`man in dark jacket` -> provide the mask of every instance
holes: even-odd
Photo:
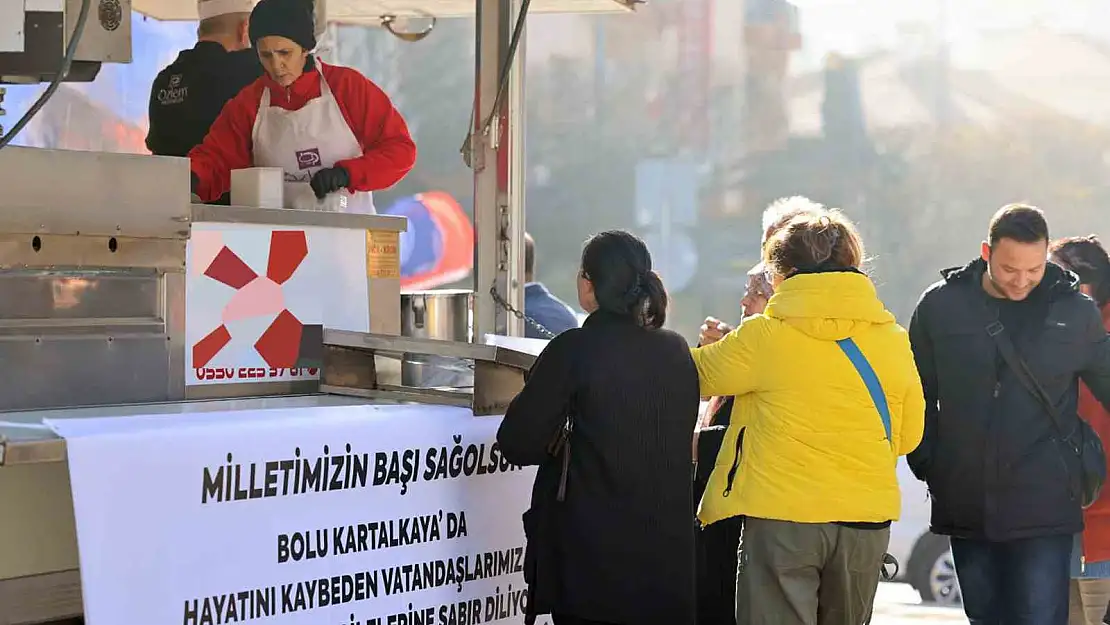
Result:
[[[262,75],[262,68],[256,52],[249,47],[248,22],[255,0],[200,0],[198,4],[198,42],[193,48],[180,52],[176,60],[160,72],[153,82],[149,102],[149,130],[145,144],[154,155],[185,157],[192,148],[201,143],[226,102]]]
[[[1049,233],[1042,211],[1032,207],[1010,204],[994,215],[980,257],[965,267],[942,271],[944,279],[927,290],[915,310],[909,332],[926,399],[925,440],[908,459],[916,476],[928,483],[933,498],[931,531],[950,536],[966,613],[972,625],[1067,625],[1070,558],[1074,535],[1084,527],[1076,485],[1079,471],[1078,458],[1061,439],[1051,417],[1005,362],[987,328],[1001,327],[1063,415],[1068,431],[1079,426],[1077,412],[1078,380],[1084,380],[1102,404],[1110,406],[1110,342],[1095,304],[1078,291],[1076,276],[1047,261]]]
[[[527,338],[549,339],[569,329],[579,327],[579,322],[571,307],[551,293],[542,283],[535,281],[535,260],[536,256],[534,239],[526,232],[525,237],[525,314],[550,333],[550,336],[529,323],[525,323],[525,334]]]

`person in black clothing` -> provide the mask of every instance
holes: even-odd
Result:
[[[198,4],[198,42],[193,48],[180,52],[175,61],[161,71],[153,81],[149,102],[149,130],[146,140],[147,147],[154,155],[186,157],[191,149],[202,142],[213,123],[227,102],[262,75],[262,67],[257,54],[249,48],[248,23],[254,0],[201,0]]]
[[[682,336],[663,329],[668,298],[643,241],[625,231],[610,231],[592,237],[584,248],[578,286],[580,304],[589,315],[582,328],[570,329],[551,340],[532,368],[523,390],[510,404],[496,438],[506,460],[521,465],[539,465],[530,508],[523,519],[528,540],[525,559],[529,620],[540,614],[552,614],[556,625],[603,624],[630,625],[693,625],[695,617],[694,529],[690,442],[698,412],[699,390],[697,375],[688,347]]]
[[[742,517],[732,517],[702,527],[696,536],[698,596],[697,625],[735,625],[737,557],[742,526]],[[695,501],[701,501],[722,445],[725,432],[730,422],[735,397],[711,397],[695,434]],[[745,294],[741,300],[741,319],[762,313],[774,291],[764,269],[763,263],[759,263],[749,271]],[[699,343],[699,347],[712,343],[715,339],[706,336]]]
[[[1030,206],[1008,205],[994,215],[979,258],[964,267],[944,270],[943,280],[927,289],[914,312],[909,332],[927,403],[924,441],[908,459],[915,476],[927,482],[932,496],[932,532],[950,537],[966,613],[972,625],[1067,625],[1072,536],[1084,528],[1076,484],[1080,471],[1078,456],[1062,442],[1051,416],[1006,363],[987,327],[997,334],[998,324],[1061,412],[1065,428],[1076,432],[1078,383],[1081,378],[1103,404],[1110,404],[1110,342],[1095,303],[1078,291],[1076,276],[1047,261],[1049,236],[1043,213]]]

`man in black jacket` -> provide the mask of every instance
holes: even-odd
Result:
[[[942,271],[944,280],[927,289],[914,313],[909,332],[926,399],[925,440],[908,458],[915,475],[928,483],[933,500],[931,530],[950,537],[966,613],[972,625],[1067,625],[1070,560],[1074,536],[1084,525],[1076,486],[1080,462],[1060,436],[1050,417],[1003,359],[986,327],[998,322],[1062,414],[1068,430],[1078,427],[1077,384],[1081,377],[1103,404],[1110,405],[1110,342],[1094,302],[1078,292],[1076,276],[1047,261],[1048,229],[1042,211],[1029,206],[1009,205],[994,215],[980,257],[965,267]]]
[[[248,21],[256,0],[199,0],[198,42],[193,48],[181,51],[175,61],[161,71],[153,81],[149,102],[149,130],[145,144],[154,155],[185,157],[191,149],[202,142],[225,103],[262,75],[262,67],[257,55],[250,47],[248,35]]]

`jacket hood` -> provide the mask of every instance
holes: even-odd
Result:
[[[879,324],[892,324],[896,322],[894,315],[886,309],[869,277],[858,272],[827,272],[796,275],[784,281],[770,300],[764,313],[767,317],[781,320],[809,336],[822,340],[835,341],[850,337],[867,327]]]
[[[1041,284],[1047,287],[1046,292],[1050,300],[1079,291],[1079,279],[1077,275],[1052,262],[1047,262],[1046,271]],[[987,263],[980,257],[963,266],[950,268],[941,271],[941,275],[946,282],[951,283],[966,281],[978,283],[987,268]]]

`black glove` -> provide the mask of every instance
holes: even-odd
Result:
[[[322,199],[329,193],[348,187],[350,184],[350,177],[347,171],[341,167],[338,166],[334,167],[322,169],[314,174],[310,182],[311,187],[316,195],[317,199]]]

